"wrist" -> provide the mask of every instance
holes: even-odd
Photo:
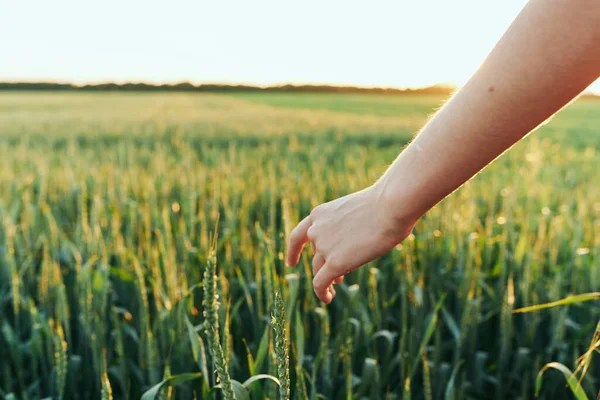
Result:
[[[410,190],[397,181],[391,181],[389,174],[385,174],[382,178],[377,181],[372,187],[376,197],[377,202],[387,216],[393,220],[399,226],[413,226],[422,216],[425,213],[419,209],[419,205],[416,201],[416,196],[411,195]]]

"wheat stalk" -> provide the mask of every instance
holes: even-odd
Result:
[[[204,314],[206,319],[205,330],[208,340],[208,347],[211,355],[218,379],[222,388],[225,400],[235,400],[236,398],[233,389],[222,347],[221,347],[219,335],[218,316],[219,301],[218,301],[216,277],[216,261],[215,240],[209,252],[204,274],[204,296],[203,300]]]
[[[274,309],[272,315],[272,323],[275,336],[275,353],[278,370],[278,376],[280,383],[280,399],[287,400],[290,398],[290,387],[289,364],[288,343],[286,335],[285,320],[285,312],[284,305],[280,292],[275,292]]]

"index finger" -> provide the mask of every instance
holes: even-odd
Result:
[[[297,264],[299,260],[301,252],[308,240],[307,232],[312,223],[311,219],[309,215],[300,222],[293,230],[290,235],[287,256],[287,262],[288,266],[293,266]]]

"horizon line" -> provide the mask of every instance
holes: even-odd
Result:
[[[76,87],[107,85],[129,85],[168,86],[174,86],[186,84],[198,87],[207,86],[240,87],[240,86],[263,89],[287,87],[329,87],[333,88],[394,90],[403,91],[420,90],[432,88],[457,89],[463,86],[454,83],[442,81],[427,85],[402,86],[386,85],[366,85],[347,83],[340,84],[336,83],[312,82],[277,82],[266,84],[238,81],[210,81],[180,80],[167,80],[163,81],[157,80],[96,80],[76,81],[45,79],[9,79],[7,80],[0,80],[0,84],[33,84],[56,85],[68,85]]]
[[[463,85],[446,82],[440,82],[424,86],[407,86],[403,87],[391,86],[342,84],[324,83],[282,83],[262,84],[235,82],[201,82],[189,80],[167,81],[130,80],[124,81],[112,80],[103,80],[82,82],[53,80],[33,80],[29,79],[19,80],[10,79],[5,81],[0,79],[0,90],[11,90],[8,86],[19,85],[34,85],[53,86],[62,87],[62,90],[69,89],[79,90],[88,88],[92,89],[103,86],[115,86],[124,90],[128,86],[144,86],[157,89],[168,88],[175,90],[179,87],[187,86],[191,89],[224,89],[232,90],[239,89],[246,90],[267,91],[271,90],[285,92],[285,90],[302,92],[302,89],[314,89],[316,93],[321,89],[331,89],[333,93],[337,88],[342,91],[373,92],[394,92],[399,93],[425,92],[434,90],[451,94],[460,89]],[[600,97],[600,91],[586,90],[579,95],[587,96]],[[14,90],[35,90],[35,88],[17,88]],[[49,87],[44,90],[51,90]]]

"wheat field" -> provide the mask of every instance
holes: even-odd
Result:
[[[577,101],[424,216],[408,239],[389,254],[348,275],[331,306],[322,305],[312,293],[309,251],[296,268],[284,267],[286,237],[293,225],[318,204],[366,187],[376,180],[444,99],[430,96],[307,94],[247,94],[26,92],[0,92],[0,396],[9,399],[140,399],[246,399],[531,399],[537,388],[542,399],[595,398],[600,388],[600,367],[590,344],[599,339],[600,302],[588,301],[525,313],[512,313],[515,309],[600,290],[600,146],[600,101],[592,98]],[[582,354],[589,367],[575,391],[556,369],[537,376],[546,363],[555,362],[575,371]]]

